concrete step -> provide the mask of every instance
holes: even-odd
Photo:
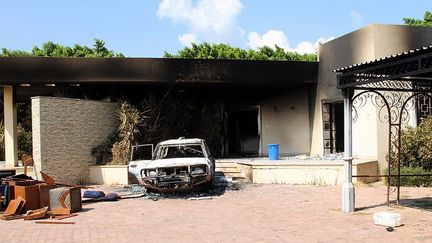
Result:
[[[238,181],[246,180],[246,178],[245,176],[241,174],[241,171],[236,162],[226,161],[222,162],[216,162],[216,175],[228,177],[232,179],[233,180],[240,180]]]
[[[246,177],[239,175],[225,175],[225,177],[228,177],[234,180],[246,180]]]
[[[216,162],[216,168],[226,168],[237,167],[237,163],[233,162]]]
[[[228,177],[234,180],[246,180],[246,177],[242,175],[239,173],[226,173],[222,172],[218,171],[220,172],[216,172],[215,176],[224,177]]]
[[[236,167],[224,168],[218,168],[218,167],[214,170],[226,173],[240,173],[240,169]]]

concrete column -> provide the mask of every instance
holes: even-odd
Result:
[[[344,181],[342,187],[342,212],[354,212],[355,208],[355,189],[352,182],[352,128],[352,92],[349,90],[344,90]]]
[[[4,116],[5,138],[5,151],[6,167],[14,167],[18,165],[18,154],[17,117],[16,92],[16,88],[12,86],[3,86],[4,100]]]

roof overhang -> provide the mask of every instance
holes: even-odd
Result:
[[[432,46],[427,46],[419,49],[413,50],[367,62],[333,70],[338,73],[337,78],[337,84],[339,89],[369,89],[380,90],[403,91],[432,91]]]
[[[276,61],[234,60],[184,59],[156,58],[66,58],[44,57],[2,57],[0,61],[0,85],[20,85],[27,84],[31,85],[56,84],[100,84],[161,83],[180,83],[193,84],[197,83],[248,84],[282,85],[305,84],[315,84],[317,80],[318,62]]]

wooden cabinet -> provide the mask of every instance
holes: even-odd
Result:
[[[34,185],[24,186],[15,185],[15,198],[21,197],[22,198],[26,201],[24,206],[23,208],[23,212],[25,212],[28,210],[32,210],[40,208],[39,203],[39,189],[38,185]]]

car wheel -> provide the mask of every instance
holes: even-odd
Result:
[[[206,189],[211,190],[215,188],[215,178],[213,173],[211,180],[204,184]]]

